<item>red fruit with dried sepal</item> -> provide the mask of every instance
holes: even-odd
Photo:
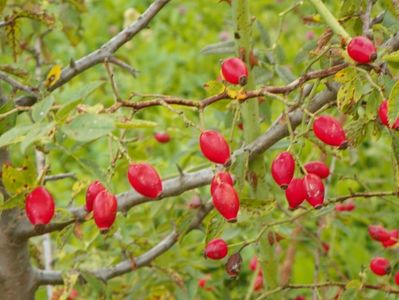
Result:
[[[44,225],[50,223],[50,222],[54,215],[55,209],[55,204],[52,196],[45,187],[40,186],[35,188],[32,192],[28,194],[25,200],[25,208],[26,214],[31,224],[36,225]]]
[[[271,172],[272,176],[275,181],[281,188],[286,189],[291,181],[294,175],[295,167],[295,163],[294,159],[290,153],[286,151],[282,152],[273,160],[271,168]]]
[[[236,222],[240,204],[238,195],[233,186],[227,183],[220,183],[215,189],[212,195],[213,204],[220,214],[229,222]]]
[[[218,260],[223,258],[227,255],[228,251],[228,246],[226,242],[222,239],[214,239],[208,243],[203,254],[207,257],[214,260]]]
[[[224,137],[219,132],[211,130],[206,130],[201,133],[199,141],[201,151],[206,158],[212,162],[219,164],[225,164],[230,158],[230,149],[228,144]]]
[[[321,179],[317,175],[311,174],[307,174],[304,178],[304,183],[306,194],[307,194],[306,199],[314,208],[318,208],[321,207],[324,201],[324,185]]]
[[[153,199],[157,198],[161,194],[162,190],[162,182],[160,177],[156,170],[150,165],[146,163],[136,163],[130,165],[128,171],[128,179],[131,185],[137,192],[146,197]]]
[[[381,242],[389,240],[391,236],[389,231],[384,228],[383,226],[379,225],[369,225],[368,228],[368,232],[370,236],[373,240],[379,241]]]
[[[313,130],[316,137],[326,144],[337,147],[340,149],[343,149],[347,147],[347,141],[345,132],[342,127],[339,121],[330,116],[324,115],[316,118],[313,124]]]
[[[211,196],[214,192],[214,191],[219,184],[224,183],[232,185],[234,184],[233,179],[230,174],[229,172],[218,172],[212,179],[210,187]]]
[[[377,258],[373,258],[370,263],[370,268],[373,273],[380,276],[383,276],[391,272],[391,268],[390,264],[388,260],[382,257],[375,257]]]
[[[357,62],[362,64],[366,64],[371,62],[375,60],[377,56],[377,52],[373,42],[366,37],[362,36],[358,36],[353,38],[352,38],[347,47],[347,52],[352,59]]]
[[[312,161],[314,162],[309,162],[304,165],[305,170],[309,173],[310,173],[314,174],[318,176],[322,179],[324,179],[328,177],[330,173],[329,167],[322,162],[318,161]]]
[[[247,81],[248,75],[248,71],[246,65],[241,59],[237,58],[233,57],[235,58],[229,58],[223,61],[222,64],[221,69],[221,73],[224,79],[228,82],[235,85],[245,85]]]
[[[116,218],[117,210],[117,200],[115,196],[106,190],[102,190],[96,197],[93,204],[93,217],[96,224],[99,229],[103,233],[107,232],[114,222]]]
[[[286,198],[288,202],[290,210],[291,209],[295,209],[300,206],[307,197],[307,195],[304,184],[304,180],[301,178],[295,178],[293,179],[292,179],[287,188],[285,191]]]
[[[98,194],[99,193],[104,190],[105,190],[105,187],[98,181],[93,181],[88,187],[86,193],[86,200],[85,207],[86,211],[90,212],[93,210],[93,206],[94,200]]]
[[[168,133],[164,132],[157,132],[154,134],[154,138],[160,143],[168,143],[170,140],[170,135]]]

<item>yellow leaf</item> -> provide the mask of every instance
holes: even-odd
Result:
[[[60,79],[62,70],[60,65],[57,64],[52,67],[47,76],[44,85],[47,89],[48,88],[52,86]]]

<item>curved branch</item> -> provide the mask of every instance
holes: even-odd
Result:
[[[37,93],[34,90],[34,88],[27,86],[12,78],[5,73],[1,71],[0,72],[0,80],[1,80],[8,83],[9,84],[14,88],[18,90],[20,90],[29,94],[30,95],[37,97]]]

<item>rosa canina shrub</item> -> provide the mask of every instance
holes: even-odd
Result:
[[[0,199],[0,299],[304,299],[396,299],[399,292],[397,201],[399,182],[399,138],[396,124],[399,119],[399,86],[398,79],[399,39],[398,4],[394,1],[316,0],[294,1],[204,0],[39,1],[0,1],[0,160],[1,164]]]

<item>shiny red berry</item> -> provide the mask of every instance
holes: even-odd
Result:
[[[306,200],[315,208],[319,207],[323,204],[324,200],[324,185],[321,179],[317,175],[311,174],[307,174],[304,178],[304,183],[305,189],[307,196]]]
[[[225,164],[230,158],[230,149],[228,144],[224,137],[220,133],[216,131],[210,130],[206,130],[201,133],[199,142],[201,150],[204,156],[209,160],[215,163],[221,164]]]
[[[245,85],[247,81],[248,75],[248,71],[246,65],[241,59],[237,58],[231,58],[224,60],[221,67],[221,73],[224,79],[228,82],[235,85]]]
[[[328,177],[330,173],[329,167],[324,164],[323,162],[317,161],[313,161],[305,164],[304,167],[307,172],[310,173],[314,174],[318,176],[322,179],[324,179]]]
[[[285,151],[286,152],[282,152],[273,160],[271,168],[271,172],[272,176],[275,181],[281,188],[286,189],[291,181],[294,175],[295,167],[295,163],[294,159],[290,153]]]
[[[347,148],[347,141],[345,132],[342,127],[339,121],[330,116],[324,115],[316,118],[313,124],[313,130],[316,137],[326,144],[333,146],[339,147],[341,149]]]
[[[370,41],[367,37],[361,36],[357,36],[359,37],[352,38],[347,47],[347,51],[350,57],[355,61],[362,64],[366,64],[371,62],[375,60],[377,56],[376,48],[375,47],[372,41]]]
[[[390,273],[391,269],[391,268],[390,264],[388,260],[382,257],[376,257],[372,259],[370,263],[370,267],[371,271],[377,275],[382,276],[387,274]]]
[[[222,183],[226,183],[232,185],[234,184],[233,180],[229,172],[218,172],[212,179],[210,187],[211,196],[214,192],[214,191],[219,184]]]
[[[117,210],[117,200],[115,196],[106,190],[102,190],[96,197],[93,204],[93,217],[95,222],[97,226],[101,232],[105,232],[109,230],[116,218]]]
[[[395,122],[391,127],[389,126],[388,115],[388,102],[389,101],[385,100],[380,104],[378,111],[379,118],[382,124],[386,126],[394,129],[398,129],[399,127],[399,118],[397,118]]]
[[[399,285],[399,271],[397,272],[396,273],[394,279],[395,280],[395,284],[398,285]]]
[[[54,215],[55,207],[54,201],[52,196],[45,187],[40,186],[35,188],[31,193],[27,195],[25,203],[25,208],[26,214],[30,222],[34,225],[41,225],[48,224],[51,220]]]
[[[213,204],[220,214],[229,222],[236,222],[239,209],[240,205],[239,198],[237,193],[232,185],[225,183],[220,183],[215,189],[212,195]]]
[[[399,231],[396,229],[393,230],[389,232],[390,235],[389,239],[386,240],[381,242],[384,248],[386,248],[394,246],[398,242],[399,238]]]
[[[209,258],[214,260],[218,260],[223,258],[227,255],[228,251],[228,246],[226,242],[222,239],[215,239],[211,241],[207,244],[207,245],[204,252],[205,256]]]
[[[86,193],[86,200],[85,207],[86,211],[90,212],[93,210],[93,206],[94,200],[98,194],[100,192],[106,189],[105,188],[99,181],[93,181],[88,187]]]
[[[264,285],[263,274],[258,274],[255,280],[254,287],[254,291],[259,291],[263,289]]]
[[[382,242],[390,239],[390,232],[386,230],[383,226],[379,225],[369,225],[368,228],[368,232],[371,238],[374,240]]]
[[[154,138],[160,143],[168,143],[170,140],[170,135],[168,133],[164,132],[157,132],[154,134]]]
[[[291,209],[295,209],[302,204],[302,203],[307,197],[307,195],[304,184],[304,180],[300,178],[296,178],[292,179],[287,188],[285,191],[286,198],[288,202],[290,210]]]
[[[156,170],[150,165],[146,163],[136,163],[130,165],[128,171],[128,179],[131,185],[137,192],[146,197],[153,199],[157,198],[161,194],[162,190],[162,182]]]

